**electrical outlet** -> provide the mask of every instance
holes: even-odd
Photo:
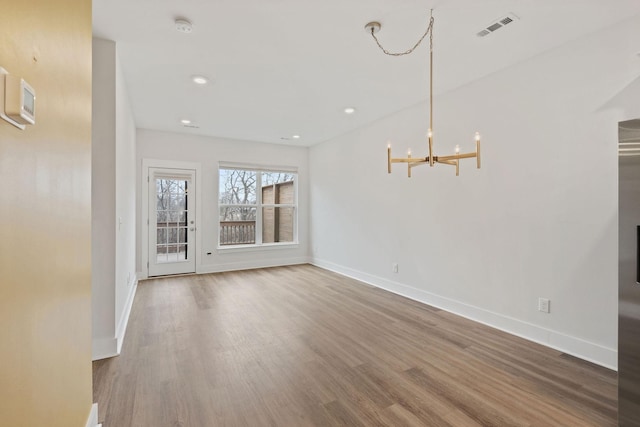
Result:
[[[539,298],[538,301],[538,311],[546,313],[550,313],[550,300],[546,298]]]
[[[392,269],[393,273],[398,273],[399,269],[398,264],[397,262],[392,264]]]

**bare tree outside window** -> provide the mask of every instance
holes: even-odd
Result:
[[[287,182],[294,181],[295,175],[291,173],[281,172],[262,172],[262,186],[270,185]]]
[[[180,179],[168,178],[156,178],[156,221],[157,227],[156,246],[157,262],[174,262],[178,260],[186,258],[188,241],[187,236],[188,195],[188,181]]]
[[[221,220],[228,221],[256,221],[256,210],[255,206],[257,202],[256,194],[257,174],[255,171],[242,170],[238,169],[220,169],[219,184],[219,200],[221,215]]]
[[[186,181],[171,179],[156,179],[156,186],[158,222],[175,221],[178,219],[169,218],[170,212],[185,209],[187,185]]]

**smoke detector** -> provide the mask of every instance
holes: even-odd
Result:
[[[494,21],[481,30],[475,34],[479,37],[484,37],[502,28],[507,25],[511,24],[519,19],[515,14],[511,13],[507,15]]]
[[[191,22],[185,19],[180,18],[175,20],[175,26],[177,31],[184,33],[190,33],[194,30],[193,29]]]

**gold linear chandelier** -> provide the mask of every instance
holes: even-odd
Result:
[[[439,163],[456,166],[456,176],[459,176],[459,163],[460,159],[471,158],[476,158],[477,168],[480,168],[480,136],[478,132],[475,133],[476,152],[461,153],[458,144],[455,148],[455,154],[444,156],[435,156],[433,150],[433,57],[433,30],[434,24],[433,9],[431,9],[429,24],[426,31],[413,47],[403,52],[394,53],[386,50],[381,44],[375,34],[382,28],[380,22],[370,22],[364,27],[371,35],[380,49],[387,55],[392,56],[400,56],[412,53],[420,44],[427,35],[430,35],[429,75],[429,127],[427,135],[428,139],[428,156],[422,157],[412,157],[410,149],[406,158],[393,158],[391,154],[391,144],[387,146],[388,173],[391,173],[392,163],[407,163],[408,169],[408,177],[411,177],[411,169],[416,166],[428,164],[433,167],[435,163]]]

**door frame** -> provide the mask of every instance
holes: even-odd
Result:
[[[197,240],[195,232],[198,226],[196,211],[198,202],[197,201],[196,171],[192,169],[149,168],[148,195],[149,199],[148,224],[148,251],[149,255],[148,276],[160,276],[195,273],[195,266],[196,244]],[[188,183],[184,188],[185,204],[180,208],[187,213],[184,225],[176,224],[175,235],[176,250],[181,242],[180,237],[183,229],[186,246],[185,259],[180,260],[179,252],[176,252],[176,261],[167,259],[162,262],[158,262],[157,255],[158,244],[157,239],[159,230],[157,204],[158,193],[157,184],[158,180],[166,180],[168,179],[177,183],[182,182]],[[166,241],[165,249],[170,248]],[[169,232],[164,236],[169,237]],[[155,274],[150,274],[153,269]],[[172,227],[165,231],[170,231]]]
[[[140,238],[139,245],[141,257],[141,262],[140,266],[141,274],[141,279],[149,278],[149,226],[148,222],[149,210],[149,190],[150,186],[148,180],[150,168],[173,169],[178,169],[182,170],[189,169],[195,171],[195,194],[196,202],[195,213],[196,217],[195,244],[195,272],[198,273],[201,267],[202,225],[200,222],[202,217],[202,170],[201,163],[176,161],[144,158],[142,161],[140,177],[140,211],[139,220]]]

